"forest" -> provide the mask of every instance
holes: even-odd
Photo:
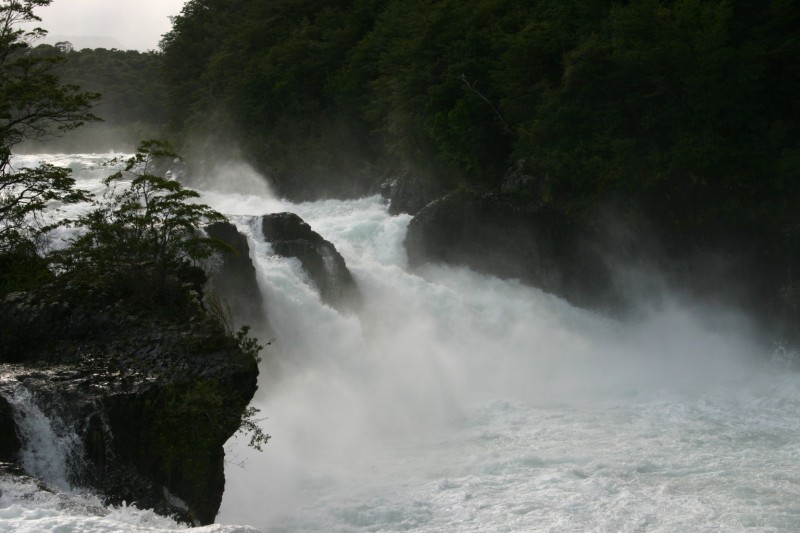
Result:
[[[800,149],[800,4],[789,0],[639,0],[631,2],[604,0],[486,0],[466,2],[450,0],[257,1],[191,0],[161,42],[170,123],[176,132],[218,131],[222,121],[249,158],[260,164],[289,196],[348,195],[366,192],[380,172],[409,171],[446,189],[500,190],[506,170],[522,159],[532,164],[541,182],[535,199],[578,218],[610,199],[632,211],[643,212],[672,231],[714,231],[726,228],[794,232],[800,222],[791,198],[798,198]]]
[[[85,124],[68,135],[47,140],[47,149],[73,153],[107,151],[123,148],[134,151],[140,140],[160,135],[166,124],[166,92],[162,74],[162,59],[160,54],[149,52],[142,53],[134,50],[103,49],[61,50],[55,46],[47,44],[37,44],[29,50],[31,56],[48,60],[53,74],[63,83],[102,96],[91,111],[102,121]],[[19,148],[32,152],[41,151],[43,145],[28,141]]]
[[[352,196],[366,193],[382,175],[410,172],[442,190],[500,191],[507,170],[524,160],[539,179],[534,200],[581,218],[609,200],[632,213],[645,213],[669,231],[716,231],[728,228],[789,232],[800,227],[796,208],[787,200],[798,196],[800,144],[800,5],[790,0],[639,0],[634,2],[559,0],[404,1],[378,0],[323,1],[190,0],[162,40],[160,54],[101,49],[72,52],[57,67],[64,81],[104,95],[95,112],[109,127],[167,135],[186,146],[199,139],[240,151],[290,197]],[[53,47],[40,44],[35,53],[59,54]]]
[[[800,4],[790,0],[535,0],[351,0],[336,3],[322,0],[189,0],[154,54],[104,49],[63,52],[43,44],[31,50],[38,56],[62,56],[53,68],[63,81],[103,95],[93,112],[105,122],[91,124],[59,142],[72,151],[98,140],[120,137],[133,147],[138,139],[157,136],[173,139],[185,155],[237,154],[266,175],[280,194],[288,198],[351,197],[374,192],[378,183],[394,176],[411,175],[439,193],[460,190],[500,193],[511,169],[523,167],[534,183],[513,193],[519,200],[579,222],[590,220],[611,206],[616,217],[630,225],[645,220],[654,237],[668,248],[759,248],[754,253],[785,267],[797,261],[800,215],[793,200],[800,194]]]

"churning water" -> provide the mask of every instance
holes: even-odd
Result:
[[[410,216],[390,217],[379,198],[292,204],[276,199],[255,173],[240,164],[233,173],[224,165],[215,174],[224,177],[224,187],[206,186],[203,200],[228,215],[248,237],[275,343],[264,350],[260,387],[254,402],[266,418],[261,425],[273,438],[260,454],[248,448],[243,438],[229,441],[226,491],[219,522],[251,525],[266,532],[323,531],[800,531],[800,376],[782,350],[767,350],[749,340],[747,323],[734,313],[661,294],[641,295],[638,315],[623,322],[572,307],[560,299],[515,282],[479,275],[465,269],[433,266],[409,273],[402,243]],[[363,296],[363,308],[356,314],[342,314],[323,303],[295,260],[273,256],[260,233],[260,214],[294,211],[342,252]],[[63,162],[79,170],[92,158],[73,156]],[[0,499],[0,518],[15,511]],[[90,186],[99,178],[87,173]]]

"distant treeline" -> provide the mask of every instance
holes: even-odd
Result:
[[[88,124],[64,137],[48,141],[47,148],[65,151],[99,151],[128,147],[132,152],[141,139],[153,137],[162,133],[167,123],[165,83],[162,66],[162,57],[160,53],[98,48],[94,49],[72,50],[68,47],[62,47],[40,44],[31,51],[35,54],[56,59],[53,69],[63,83],[79,86],[82,90],[101,94],[101,99],[92,111],[102,122]],[[27,149],[38,149],[36,145],[28,145]]]

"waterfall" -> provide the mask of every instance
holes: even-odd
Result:
[[[390,216],[380,198],[290,203],[236,180],[261,183],[253,173],[236,170],[223,191],[204,191],[202,200],[229,216],[247,238],[274,341],[262,354],[260,382],[254,405],[261,410],[263,430],[273,437],[261,453],[248,448],[246,438],[227,442],[226,489],[218,522],[225,524],[248,524],[264,531],[415,531],[796,531],[800,492],[800,424],[800,377],[794,364],[796,354],[768,353],[750,336],[747,321],[734,312],[663,291],[641,292],[637,311],[621,321],[573,307],[565,301],[518,282],[481,275],[463,268],[432,265],[410,272],[402,244],[410,216]],[[356,313],[343,313],[324,303],[297,260],[275,256],[261,234],[260,216],[284,211],[295,212],[342,254],[363,298]],[[109,511],[113,521],[68,518],[60,507],[49,522],[87,531],[146,530],[130,508]],[[0,528],[25,530],[26,498],[2,502],[11,491],[0,485]],[[52,443],[65,435],[63,428],[51,427]],[[69,471],[70,452],[60,463]]]
[[[62,419],[51,419],[43,412],[33,393],[23,385],[19,385],[7,399],[12,406],[14,418],[22,445],[19,456],[19,464],[27,474],[42,481],[49,486],[61,490],[70,490],[72,481],[79,477],[84,464],[83,444],[72,425]]]
[[[623,322],[582,310],[534,288],[453,267],[431,265],[409,273],[402,243],[410,216],[390,217],[379,198],[296,204],[247,196],[208,197],[223,204],[247,238],[276,343],[263,354],[261,385],[254,403],[267,418],[264,429],[274,437],[263,453],[253,453],[241,442],[228,443],[242,467],[229,464],[220,522],[251,524],[266,531],[426,531],[631,530],[742,529],[746,523],[786,529],[792,522],[791,503],[764,479],[764,469],[783,477],[773,465],[792,463],[800,432],[783,424],[782,410],[800,408],[800,379],[771,367],[748,335],[747,322],[735,313],[664,294],[643,294],[638,314]],[[257,218],[264,210],[296,212],[343,255],[365,301],[357,317],[341,313],[324,304],[296,261],[274,256],[260,233]],[[800,487],[800,472],[794,466],[783,484]],[[755,435],[765,456],[749,454]],[[753,500],[748,494],[763,494],[766,499]],[[699,491],[705,500],[691,500]]]

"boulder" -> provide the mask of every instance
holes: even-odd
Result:
[[[250,251],[246,237],[240,233],[234,225],[229,222],[217,222],[204,227],[209,236],[225,243],[232,249],[231,253],[221,253],[219,268],[210,275],[209,286],[211,293],[216,295],[229,305],[232,311],[234,320],[240,325],[249,325],[258,331],[267,323],[260,289],[257,282],[255,269],[249,255]]]
[[[476,271],[504,278],[513,278],[564,298],[576,305],[591,307],[611,307],[613,302],[612,276],[599,250],[591,244],[591,228],[585,228],[557,212],[531,202],[528,197],[506,194],[459,192],[452,193],[429,204],[416,215],[409,224],[405,245],[410,266],[415,267],[431,261],[466,266]]]
[[[280,256],[297,258],[308,276],[317,288],[323,301],[340,310],[355,310],[360,302],[360,294],[343,258],[334,245],[312,230],[298,215],[291,213],[277,213],[262,216],[262,230],[265,238],[272,246],[273,252]]]
[[[429,203],[437,198],[441,193],[439,187],[424,180],[417,175],[409,172],[405,172],[397,176],[386,179],[380,184],[379,189],[380,195],[389,202],[388,212],[392,215],[397,215],[403,213],[414,215]]]
[[[0,302],[0,319],[4,324],[3,352],[6,362],[0,368],[0,416],[0,459],[15,459],[23,437],[18,431],[7,431],[12,417],[9,389],[25,387],[48,418],[72,429],[81,443],[84,459],[74,465],[69,474],[72,484],[92,488],[104,497],[106,504],[132,503],[192,524],[212,524],[220,506],[224,486],[223,445],[239,428],[242,416],[257,387],[257,361],[242,352],[233,340],[197,306],[189,319],[135,314],[122,306],[114,306],[99,293],[87,298],[90,288],[72,283],[61,286],[50,285],[39,291],[10,295]],[[16,330],[15,346],[10,348],[4,335]]]
[[[520,193],[527,194],[540,199],[547,198],[550,194],[550,178],[549,174],[542,172],[535,162],[529,159],[519,159],[513,166],[509,168],[504,177],[501,187],[501,193]]]
[[[617,315],[635,310],[642,294],[667,288],[685,297],[724,308],[742,311],[749,316],[764,342],[800,345],[800,285],[794,278],[800,259],[797,246],[788,246],[791,237],[779,240],[757,232],[719,231],[696,235],[667,232],[650,222],[644,214],[624,209],[617,198],[609,198],[591,214],[581,219],[572,217],[542,201],[541,192],[546,189],[546,179],[537,176],[530,164],[522,163],[508,174],[507,193],[456,192],[443,197],[427,205],[409,223],[405,244],[410,267],[433,263],[465,266],[479,272],[505,278],[513,278],[563,298],[574,305]]]
[[[16,432],[16,426],[13,415],[13,408],[4,396],[0,395],[0,463],[10,463],[16,460],[21,444]]]

